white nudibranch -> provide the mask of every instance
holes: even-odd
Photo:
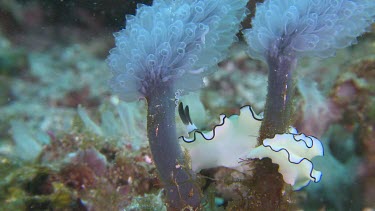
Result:
[[[200,131],[195,128],[191,130],[193,124],[189,116],[188,106],[184,109],[181,103],[179,109],[180,117],[187,126],[189,131],[189,137],[180,137],[181,144],[187,151],[190,156],[192,170],[198,172],[203,169],[213,168],[221,166],[238,170],[244,173],[245,169],[241,165],[241,161],[248,159],[261,159],[267,157],[272,158],[272,162],[279,165],[279,172],[283,175],[284,181],[288,184],[292,185],[294,190],[299,190],[308,185],[310,181],[319,182],[323,173],[315,170],[311,159],[316,156],[323,156],[323,147],[320,141],[314,137],[298,133],[296,129],[291,127],[288,133],[275,135],[273,139],[264,139],[263,145],[256,147],[261,123],[262,117],[254,112],[250,106],[245,106],[240,109],[240,114],[228,117],[225,115],[220,115],[220,123],[215,126],[212,131]]]

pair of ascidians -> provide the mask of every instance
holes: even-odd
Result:
[[[241,28],[240,23],[249,14],[246,8],[247,0],[154,0],[152,6],[139,6],[136,16],[126,16],[126,28],[114,34],[116,47],[111,50],[107,60],[113,76],[110,81],[110,86],[114,94],[127,101],[133,101],[143,97],[148,103],[147,132],[151,150],[160,177],[164,184],[170,207],[182,208],[185,203],[195,207],[199,206],[200,199],[198,187],[193,183],[194,173],[204,168],[220,166],[239,169],[238,160],[269,157],[277,164],[285,182],[292,185],[294,189],[300,189],[311,181],[320,181],[321,173],[315,170],[311,159],[315,156],[323,155],[322,144],[316,138],[297,133],[296,129],[291,127],[292,105],[296,77],[295,70],[299,58],[307,56],[315,56],[323,58],[333,56],[336,50],[356,43],[356,38],[368,30],[375,18],[375,0],[266,0],[257,6],[251,29],[242,30],[249,47],[249,55],[253,58],[262,60],[269,65],[268,92],[263,117],[257,116],[249,106],[241,108],[240,114],[228,117],[221,115],[220,123],[209,132],[191,131],[191,138],[181,137],[182,143],[188,150],[191,157],[191,169],[176,168],[176,162],[185,163],[184,154],[176,141],[175,104],[173,100],[176,92],[181,89],[185,93],[201,89],[203,85],[203,78],[211,73],[211,68],[225,57],[231,44],[237,40],[236,34]],[[181,105],[180,116],[186,124],[192,127],[192,122],[189,118],[188,110]]]

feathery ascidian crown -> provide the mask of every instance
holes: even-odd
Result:
[[[112,91],[126,101],[130,101],[147,96],[148,90],[157,88],[160,83],[173,83],[174,90],[181,89],[187,91],[199,90],[203,82],[202,78],[209,73],[208,68],[218,63],[228,48],[235,40],[235,33],[239,30],[240,22],[244,17],[246,1],[241,0],[155,0],[152,6],[139,5],[136,16],[127,16],[126,28],[114,34],[116,47],[111,50],[107,60],[113,76],[109,83]]]
[[[375,17],[375,0],[267,0],[262,4],[257,5],[256,15],[252,22],[252,29],[244,30],[245,36],[250,47],[250,56],[265,61],[269,50],[275,47],[282,51],[295,54],[297,56],[316,56],[325,58],[333,55],[337,49],[346,47],[356,43],[356,38],[366,31],[374,21]]]

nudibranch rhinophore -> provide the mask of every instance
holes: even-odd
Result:
[[[283,175],[284,181],[288,184],[292,185],[294,190],[299,190],[308,185],[310,181],[319,182],[323,173],[315,170],[311,159],[316,156],[323,156],[324,153],[322,144],[318,139],[312,136],[307,136],[303,134],[299,134],[295,128],[291,127],[288,133],[275,135],[273,139],[265,139],[262,145],[256,147],[262,116],[256,114],[250,106],[245,106],[240,109],[240,114],[227,117],[226,115],[220,115],[220,123],[215,126],[212,131],[200,131],[195,129],[191,131],[195,126],[190,119],[188,107],[186,107],[184,111],[182,103],[179,107],[179,112],[182,119],[187,126],[189,131],[189,137],[180,137],[182,146],[185,148],[190,156],[192,170],[198,172],[202,169],[214,168],[221,166],[243,171],[245,170],[241,166],[241,161],[248,159],[260,159],[268,157],[275,163],[279,165],[279,172]]]

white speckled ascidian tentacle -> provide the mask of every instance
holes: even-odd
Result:
[[[203,77],[211,73],[210,67],[215,65],[224,58],[231,44],[237,40],[236,34],[240,28],[240,23],[246,14],[246,0],[208,0],[204,1],[190,0],[154,0],[152,6],[139,5],[136,16],[127,15],[126,28],[114,34],[116,47],[111,49],[107,61],[113,76],[109,83],[112,91],[122,99],[128,101],[133,101],[146,96],[148,91],[154,87],[157,82],[172,84],[174,91],[181,90],[188,92],[200,89],[203,85]]]
[[[371,25],[375,20],[375,1],[371,0],[305,0],[301,1],[293,0],[268,0],[263,3],[257,5],[256,14],[252,21],[252,28],[243,31],[246,39],[250,47],[249,52],[252,57],[265,61],[268,53],[272,46],[277,45],[284,51],[291,51],[298,56],[316,56],[324,58],[333,56],[336,50],[347,47],[357,42],[356,38],[368,30]]]

